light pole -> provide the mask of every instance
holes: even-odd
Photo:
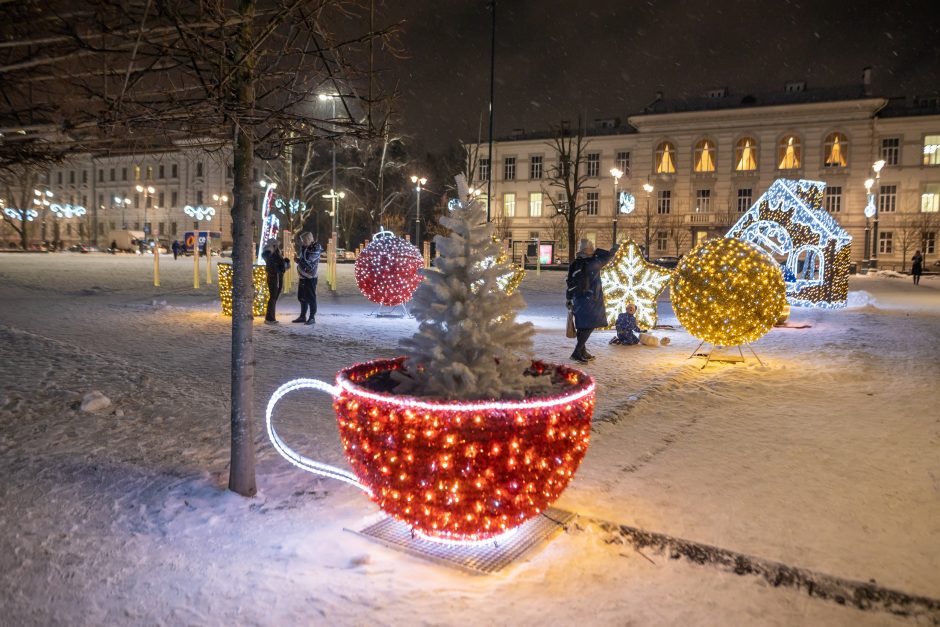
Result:
[[[875,210],[872,228],[872,249],[870,259],[870,268],[877,268],[878,246],[878,213],[877,208],[880,201],[880,189],[879,185],[880,179],[880,173],[886,162],[883,160],[879,160],[873,163],[872,169],[875,173],[874,185],[875,191],[873,197]]]
[[[421,207],[420,203],[420,199],[422,187],[426,184],[428,179],[425,177],[419,177],[416,175],[412,175],[411,178],[412,183],[416,184],[417,197],[416,204],[415,246],[421,251],[420,234],[421,230],[420,217],[420,211]]]
[[[649,259],[650,228],[651,220],[650,198],[651,194],[654,190],[654,186],[647,181],[643,186],[643,188],[647,195],[645,223],[645,245],[644,256]]]
[[[130,204],[131,200],[126,197],[122,198],[116,195],[112,199],[112,208],[116,205],[120,206],[122,219],[121,221],[122,225],[122,230],[127,230],[127,225],[125,217],[125,210],[126,206]]]
[[[341,191],[337,193],[334,189],[331,189],[329,194],[324,194],[323,197],[331,199],[332,207],[332,221],[333,225],[330,243],[332,250],[328,251],[328,281],[330,285],[330,289],[335,291],[336,287],[336,262],[338,243],[338,200],[345,197],[345,193]]]
[[[331,121],[335,121],[336,115],[336,110],[335,105],[336,99],[340,96],[337,94],[318,94],[318,99],[322,102],[329,100],[332,106],[332,112]],[[331,190],[336,188],[336,150],[335,137],[332,142],[332,185]],[[336,231],[334,222],[334,231]]]
[[[51,203],[51,199],[54,195],[52,191],[47,189],[43,191],[38,189],[34,189],[34,196],[33,203],[37,205],[37,209],[42,210],[49,207]],[[44,243],[46,239],[46,230],[45,211],[43,211],[43,217],[41,223],[41,236]]]
[[[139,193],[144,193],[144,207],[143,228],[146,240],[150,230],[147,225],[147,201],[152,198],[156,190],[153,186],[149,186],[145,187],[138,184],[135,189]]]
[[[221,233],[224,235],[223,230],[223,221],[222,223],[224,213],[221,209],[222,205],[227,206],[228,201],[229,199],[227,195],[223,194],[213,194],[212,197],[213,201],[220,204],[220,208],[219,215],[220,224],[219,228]]]
[[[617,237],[619,210],[617,196],[619,180],[623,175],[623,172],[617,168],[611,168],[610,173],[613,178],[614,183],[612,204],[613,212],[612,246],[617,244]]]

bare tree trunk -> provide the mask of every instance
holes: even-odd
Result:
[[[233,284],[231,410],[231,448],[229,489],[244,496],[256,494],[255,459],[253,428],[253,385],[254,381],[253,304],[252,196],[251,173],[254,146],[249,127],[239,126],[236,121],[233,163],[235,184],[233,192],[234,200],[232,211],[233,239]],[[246,55],[238,61],[236,95],[240,113],[250,111],[254,103],[252,34],[251,25],[255,9],[254,0],[240,0],[239,11],[246,18],[239,28],[237,54]]]

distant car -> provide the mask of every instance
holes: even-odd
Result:
[[[89,253],[90,251],[89,247],[83,244],[76,244],[69,247],[68,250],[70,252]]]
[[[668,268],[675,268],[679,262],[680,258],[675,256],[663,256],[665,257],[660,257],[653,260],[653,264],[654,263],[663,267]]]

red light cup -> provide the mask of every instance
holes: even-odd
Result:
[[[596,387],[591,376],[563,365],[532,364],[536,372],[552,372],[568,382],[564,393],[521,400],[445,402],[373,391],[361,384],[368,379],[401,368],[404,358],[357,364],[338,373],[335,388],[321,382],[309,385],[293,382],[280,387],[268,404],[268,431],[274,445],[288,460],[305,469],[355,483],[367,492],[383,511],[411,526],[418,533],[433,539],[467,541],[485,540],[500,535],[534,517],[556,501],[572,479],[588,448]],[[299,387],[316,387],[332,392],[343,447],[354,474],[312,462],[288,448],[270,426],[272,407],[283,394]]]

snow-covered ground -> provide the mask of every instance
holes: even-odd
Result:
[[[940,279],[926,276],[918,288],[909,279],[875,275],[851,278],[851,308],[839,311],[794,310],[791,321],[811,328],[777,328],[754,345],[764,363],[710,364],[687,358],[698,342],[679,329],[665,348],[607,346],[611,332],[597,333],[588,344],[598,360],[585,368],[598,380],[598,401],[591,447],[579,473],[557,506],[579,513],[578,523],[501,574],[474,577],[379,546],[342,530],[359,527],[378,511],[358,489],[303,473],[276,455],[263,434],[263,406],[276,386],[299,375],[331,381],[337,369],[357,361],[396,354],[397,341],[414,330],[415,321],[368,317],[375,308],[356,291],[351,265],[340,266],[340,293],[331,296],[322,285],[316,327],[289,324],[299,308],[293,293],[282,297],[278,327],[256,324],[256,425],[259,495],[247,500],[226,491],[228,453],[229,319],[221,316],[214,285],[193,290],[191,259],[163,258],[161,288],[150,285],[151,257],[0,254],[0,623],[13,625],[190,624],[210,625],[371,624],[657,625],[662,624],[878,625],[940,622],[940,607],[908,619],[877,610],[863,611],[813,597],[801,590],[617,544],[597,521],[610,521],[793,566],[936,599],[940,597]],[[278,407],[278,430],[295,448],[322,462],[345,464],[328,396],[299,391]],[[547,361],[566,361],[573,343],[564,337],[563,272],[528,273],[521,290],[529,305],[522,318],[536,323],[536,353]],[[112,399],[111,407],[91,414],[77,405],[93,389]],[[660,323],[677,324],[668,301],[660,302]]]

